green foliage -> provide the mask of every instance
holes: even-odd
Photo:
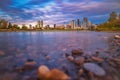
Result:
[[[98,25],[97,30],[100,31],[120,31],[120,18],[117,19],[117,14],[114,12],[113,11],[110,15],[110,17],[108,21],[109,22],[106,22],[102,24]]]
[[[23,24],[22,27],[23,31],[24,30],[28,29],[27,26]]]

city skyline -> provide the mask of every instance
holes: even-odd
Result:
[[[71,20],[75,20],[78,19],[83,20],[84,17],[86,17],[92,22],[96,24],[99,24],[104,22],[107,21],[110,12],[114,11],[118,13],[120,12],[120,4],[119,6],[120,0],[99,0],[101,1],[93,0],[59,0],[19,0],[21,1],[15,0],[5,0],[0,2],[0,19],[5,19],[9,21],[10,22],[18,24],[28,24],[26,25],[32,24],[32,25],[36,24],[36,22],[40,20],[44,20],[44,24],[51,24],[49,25],[56,24],[63,24],[65,22],[67,23],[71,21]]]

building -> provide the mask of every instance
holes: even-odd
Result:
[[[71,23],[71,28],[74,29],[75,29],[76,25],[76,21],[74,20],[72,20]]]
[[[43,27],[43,20],[39,20],[41,21],[38,21],[37,28],[38,29],[42,29]]]
[[[77,27],[81,27],[80,19],[77,19]]]
[[[82,29],[89,29],[88,24],[88,19],[85,17],[83,18]]]

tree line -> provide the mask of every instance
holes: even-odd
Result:
[[[97,30],[102,31],[120,31],[120,14],[118,14],[115,12],[111,12],[109,16],[109,19],[105,22],[97,26]]]

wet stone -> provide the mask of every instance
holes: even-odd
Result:
[[[66,58],[70,61],[74,61],[74,57],[73,56],[69,56]]]
[[[6,55],[4,54],[6,53],[0,50],[0,56]]]
[[[80,56],[76,58],[75,58],[74,62],[76,63],[74,64],[81,65],[84,63],[85,59],[86,58]]]
[[[85,70],[89,71],[96,75],[97,76],[105,76],[106,74],[105,70],[101,67],[94,63],[85,63],[83,66]]]
[[[82,49],[75,49],[71,51],[72,55],[82,55],[83,53]]]

